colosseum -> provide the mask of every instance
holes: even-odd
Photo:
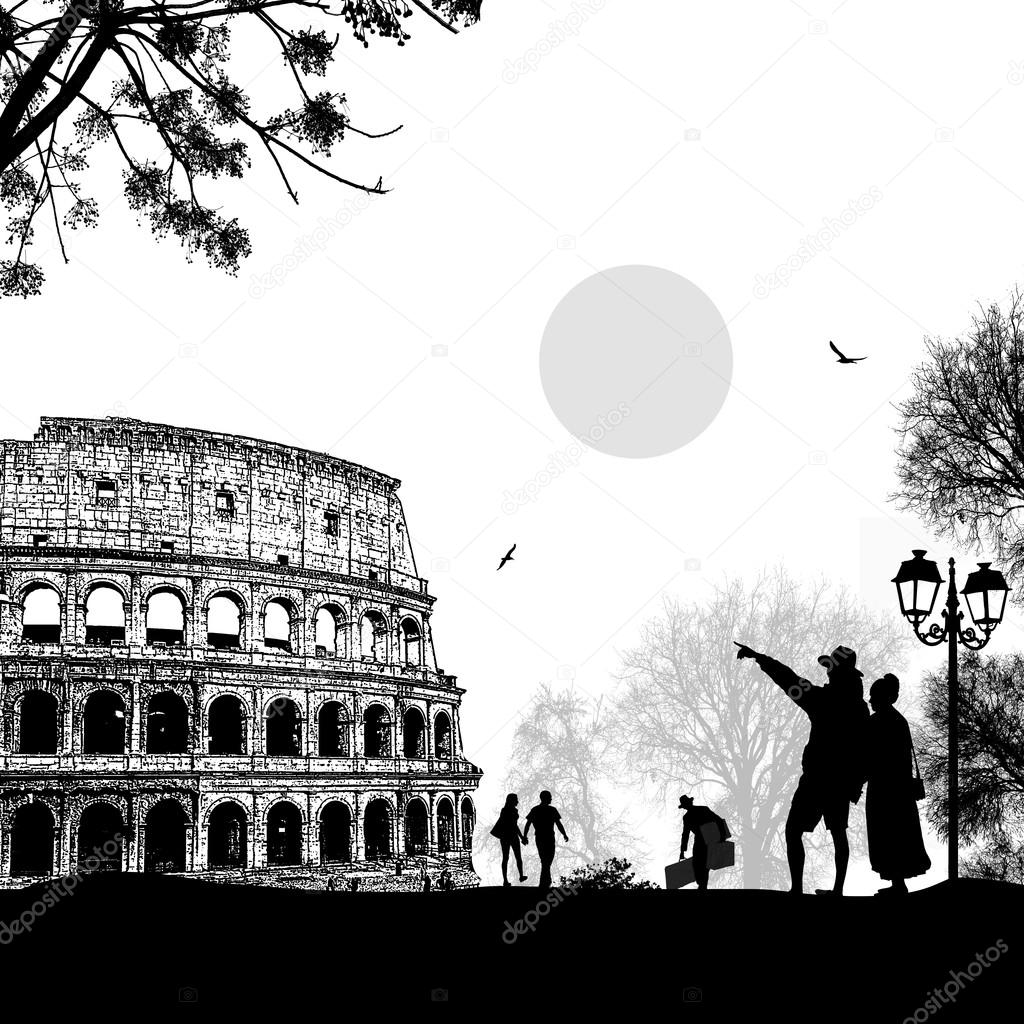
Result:
[[[123,419],[44,418],[32,441],[1,440],[0,486],[0,884],[15,884],[90,867],[118,871],[210,872],[212,877],[266,877],[302,869],[392,875],[404,857],[468,873],[480,770],[464,758],[459,719],[462,688],[436,665],[431,625],[433,598],[418,573],[395,478],[336,458],[259,440]]]

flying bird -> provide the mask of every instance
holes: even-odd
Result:
[[[868,357],[861,357],[851,358],[846,356],[836,347],[834,343],[830,340],[829,344],[831,349],[835,352],[838,357],[837,362],[844,364],[854,364],[867,358]]]
[[[498,568],[499,571],[508,561],[513,560],[513,552],[515,551],[517,544],[514,544],[501,559]]]

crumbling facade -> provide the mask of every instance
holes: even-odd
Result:
[[[479,770],[464,758],[458,717],[463,690],[436,666],[431,625],[432,598],[417,571],[395,478],[332,457],[256,440],[122,419],[44,418],[33,441],[0,441],[0,877],[34,878],[67,873],[94,856],[107,871],[185,871],[376,862],[411,853],[468,864]]]

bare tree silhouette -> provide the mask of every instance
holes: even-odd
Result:
[[[824,582],[801,586],[781,569],[764,573],[748,586],[739,580],[726,580],[708,601],[690,607],[666,598],[661,614],[643,627],[640,645],[624,654],[610,727],[621,778],[628,778],[660,802],[682,792],[703,791],[702,799],[728,820],[736,841],[744,888],[785,887],[790,883],[783,842],[783,828],[808,733],[807,717],[772,682],[735,659],[734,639],[771,654],[817,682],[816,658],[841,643],[854,648],[866,673],[898,670],[904,660],[907,641],[904,630],[896,619],[872,614],[843,590],[833,591]],[[853,855],[865,848],[860,812],[857,807],[849,828]],[[806,879],[820,874],[822,857],[813,838],[808,851]]]
[[[1004,310],[993,304],[976,316],[966,336],[951,340],[927,339],[928,359],[913,373],[914,394],[898,407],[901,416],[898,472],[901,488],[892,498],[901,508],[917,512],[931,529],[970,547],[985,546],[997,553],[1009,577],[1024,574],[1024,536],[1020,518],[1024,505],[1024,297],[1015,290]]]
[[[979,844],[963,862],[965,875],[1024,882],[1024,850],[1020,847],[1024,830],[1024,654],[982,656],[968,652],[959,665],[959,823],[961,840]],[[945,838],[948,820],[947,762],[948,740],[948,685],[945,671],[930,673],[924,680],[922,699],[922,722],[919,730],[920,762],[929,797],[929,820],[939,836]]]
[[[367,192],[383,193],[382,182],[372,187],[346,178],[319,162],[348,134],[380,136],[352,122],[343,92],[313,87],[309,79],[325,76],[340,37],[305,22],[307,18],[340,19],[365,47],[371,34],[393,39],[401,46],[410,38],[402,23],[415,9],[452,31],[478,20],[482,0],[148,0],[62,0],[58,9],[47,0],[4,0],[0,7],[0,202],[11,214],[7,230],[15,258],[0,260],[0,296],[27,296],[41,292],[44,271],[26,257],[38,216],[51,218],[65,259],[63,229],[95,225],[100,205],[84,192],[81,180],[95,142],[111,140],[122,158],[124,193],[133,211],[149,222],[156,236],[175,235],[190,255],[199,251],[214,265],[234,273],[251,248],[247,230],[198,198],[201,180],[242,178],[250,165],[247,140],[258,144],[280,176],[289,198],[299,201],[284,164],[304,165],[342,184]],[[239,30],[249,51],[265,45],[270,59],[276,51],[288,81],[276,91],[294,90],[294,102],[263,114],[256,113],[248,87],[232,79],[233,30]]]
[[[573,690],[555,692],[548,684],[541,684],[517,726],[505,786],[506,792],[518,792],[523,818],[542,790],[551,790],[571,841],[557,844],[556,873],[564,874],[581,865],[623,857],[634,862],[644,857],[643,846],[635,836],[626,813],[614,811],[609,797],[614,785],[602,699],[591,699]],[[474,840],[474,866],[491,872],[497,862],[497,842],[486,834],[492,822],[481,820],[487,827]],[[523,850],[528,862],[532,859],[532,845]],[[536,875],[536,862],[527,868]]]

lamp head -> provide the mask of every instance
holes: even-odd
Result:
[[[932,612],[939,587],[943,581],[935,562],[924,557],[926,553],[924,549],[916,549],[912,551],[914,557],[901,563],[899,571],[892,581],[896,584],[901,612],[916,629]]]

